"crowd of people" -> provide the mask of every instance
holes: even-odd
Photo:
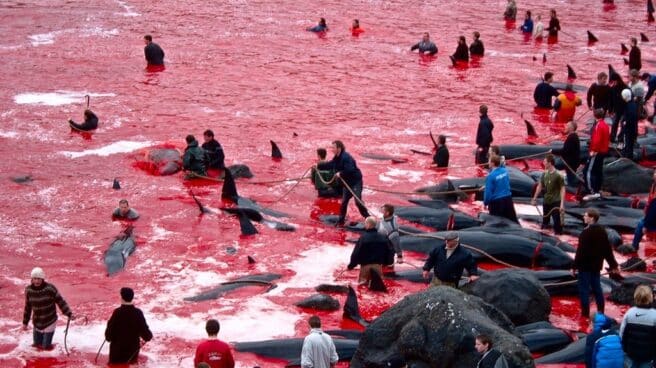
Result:
[[[647,116],[645,105],[656,90],[656,75],[641,73],[641,54],[636,38],[631,38],[628,63],[630,79],[626,84],[615,71],[598,73],[596,82],[589,86],[585,101],[594,116],[587,163],[580,160],[580,141],[577,133],[576,110],[584,102],[569,83],[562,92],[552,86],[554,74],[548,71],[533,92],[537,108],[554,109],[556,122],[565,124],[567,137],[562,149],[555,150],[544,158],[544,171],[538,183],[532,203],[543,193],[543,230],[552,224],[555,235],[562,235],[561,215],[564,211],[566,185],[585,184],[588,192],[587,200],[600,198],[603,181],[603,162],[612,143],[622,141],[622,156],[632,159],[637,136],[638,120]],[[594,328],[586,343],[586,367],[609,367],[625,353],[634,368],[651,366],[654,358],[650,349],[656,335],[656,311],[652,308],[653,296],[651,288],[640,285],[635,292],[635,306],[626,313],[618,332],[614,332],[608,317],[604,315],[605,303],[600,281],[603,262],[608,262],[610,275],[620,274],[605,228],[598,224],[601,215],[591,207],[584,214],[585,229],[580,233],[572,272],[577,275],[582,318],[590,317],[590,291],[594,296],[597,313],[593,319]],[[354,246],[347,269],[352,270],[359,266],[358,284],[370,284],[372,272],[383,276],[383,267],[403,262],[398,222],[391,203],[381,207],[381,219],[371,216],[362,198],[363,174],[341,140],[334,140],[331,146],[333,157],[328,160],[326,148],[317,148],[317,163],[313,168],[312,181],[320,197],[341,199],[337,226],[345,226],[349,204],[352,197],[364,223],[364,232]],[[490,169],[485,181],[483,203],[490,214],[518,222],[511,194],[509,174],[498,146],[492,146],[494,125],[488,114],[488,106],[480,105],[476,142],[475,163]],[[154,338],[142,311],[133,305],[134,291],[128,287],[120,288],[120,306],[114,310],[106,326],[105,339],[110,345],[109,364],[135,363],[142,344]],[[52,348],[52,340],[57,322],[56,305],[71,321],[76,317],[54,285],[47,282],[44,270],[36,266],[31,273],[31,283],[26,287],[23,327],[26,331],[31,318],[33,327],[33,346],[48,350]],[[444,237],[444,242],[431,251],[422,269],[425,279],[433,272],[431,285],[457,288],[466,269],[468,281],[473,282],[478,278],[478,270],[471,252],[460,245],[458,232],[450,231]],[[188,135],[182,161],[189,178],[207,176],[207,169],[225,170],[225,155],[212,130],[205,130],[201,146],[193,135]],[[308,321],[310,330],[303,343],[300,365],[305,368],[334,367],[339,358],[331,337],[322,331],[320,317],[312,316]],[[197,346],[194,361],[196,367],[233,368],[235,364],[229,345],[218,339],[220,323],[211,318],[204,327],[209,338]],[[545,29],[539,14],[533,22],[531,11],[526,11],[523,23],[519,29],[535,38],[542,38],[545,31],[553,42],[562,28],[555,10],[551,8],[549,26]],[[502,353],[496,350],[489,336],[478,335],[474,347],[482,355],[477,367],[508,367]],[[455,53],[450,56],[452,62],[469,61],[470,56],[484,56],[485,49],[479,32],[473,32],[473,41],[468,47],[465,36],[459,36]],[[656,231],[656,205],[652,191],[643,218],[636,228],[632,245],[636,251],[645,232]],[[164,51],[146,34],[144,53],[149,66],[164,67]],[[432,163],[439,168],[449,167],[449,153],[445,135],[438,135]],[[82,125],[69,119],[70,126],[76,130],[89,131],[98,128],[98,116],[86,108]],[[426,31],[421,40],[409,49],[427,55],[435,55],[439,50]],[[140,216],[123,198],[112,214],[115,219],[137,220]],[[518,14],[515,0],[509,0],[503,17],[513,22]],[[321,33],[329,30],[326,20],[322,18],[306,31]],[[387,367],[407,367],[403,357],[395,357],[387,362]],[[350,30],[355,36],[363,33],[359,20],[354,19]],[[577,173],[581,164],[585,165],[582,176]],[[556,156],[562,157],[562,166],[557,165]],[[559,173],[558,169],[565,169],[566,179]],[[610,128],[606,121],[607,116],[613,119]],[[642,83],[647,82],[646,94]]]

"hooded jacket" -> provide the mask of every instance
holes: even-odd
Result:
[[[581,98],[576,95],[573,91],[566,91],[559,95],[557,99],[559,106],[556,117],[557,121],[564,123],[573,120],[576,110],[576,106],[580,105],[582,102]]]
[[[594,326],[592,332],[587,336],[585,358],[586,368],[624,368],[624,355],[620,338],[616,331],[610,329],[614,321],[603,314],[597,313],[594,317],[593,322]]]

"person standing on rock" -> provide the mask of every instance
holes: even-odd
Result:
[[[71,310],[66,302],[53,284],[45,282],[45,272],[39,267],[35,267],[31,272],[31,283],[25,289],[25,304],[23,318],[23,330],[27,330],[30,318],[32,319],[33,329],[33,347],[46,350],[53,350],[52,341],[57,322],[57,316],[56,305],[58,305],[62,313],[72,320],[75,319]]]
[[[477,364],[476,368],[508,368],[508,364],[505,358],[502,353],[495,349],[493,349],[493,344],[491,338],[486,335],[481,334],[476,337],[475,346],[476,350],[483,355]]]
[[[309,335],[306,336],[303,342],[301,356],[301,368],[332,368],[336,366],[339,358],[335,346],[331,337],[322,331],[321,326],[321,321],[319,317],[315,315],[309,318],[308,322],[311,329]]]
[[[367,284],[370,280],[372,271],[378,273],[382,278],[382,265],[387,263],[388,255],[392,251],[389,246],[389,241],[387,236],[379,232],[377,228],[377,221],[375,217],[367,217],[365,220],[365,231],[357,242],[352,252],[350,262],[347,268],[352,271],[357,265],[361,265],[358,280],[359,285]]]
[[[438,286],[442,285],[457,288],[459,280],[461,279],[464,269],[467,269],[470,281],[475,281],[478,277],[478,273],[476,263],[471,253],[459,244],[459,236],[457,232],[451,231],[444,236],[445,244],[437,247],[431,251],[428,258],[423,267],[423,278],[427,280],[431,269],[435,271],[431,282],[432,286]]]
[[[588,208],[583,216],[584,223],[587,225],[580,235],[572,270],[574,276],[578,271],[578,285],[582,318],[589,318],[590,314],[590,289],[595,298],[598,313],[604,313],[605,302],[603,292],[601,288],[600,273],[605,259],[608,263],[611,274],[619,275],[618,264],[614,256],[613,251],[606,232],[603,226],[597,224],[599,217],[599,213],[596,209]]]

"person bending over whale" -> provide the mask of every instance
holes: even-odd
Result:
[[[91,110],[87,109],[84,112],[84,121],[81,125],[77,123],[71,119],[68,120],[69,125],[74,128],[78,130],[84,131],[88,131],[97,129],[99,119]]]
[[[550,84],[553,82],[553,72],[545,72],[543,80],[536,87],[534,91],[534,100],[539,108],[552,109],[552,97],[558,97],[559,93],[557,89]]]
[[[196,176],[206,176],[205,157],[204,151],[200,148],[197,141],[193,135],[188,135],[186,138],[187,147],[186,148],[183,157],[183,166],[184,170],[188,171],[187,178],[192,178]]]
[[[317,190],[319,198],[336,198],[342,196],[342,189],[341,184],[337,178],[333,181],[334,171],[332,170],[319,170],[315,169],[312,173],[311,180]],[[318,162],[321,163],[326,162],[326,158],[327,154],[326,149],[320,147],[317,151]],[[326,185],[324,182],[331,183]]]
[[[433,55],[437,53],[438,49],[436,45],[430,39],[429,32],[424,32],[423,36],[421,41],[411,47],[410,51],[418,50],[420,54],[424,54]]]
[[[316,26],[306,28],[307,31],[318,33],[325,32],[329,30],[325,18],[321,18]]]
[[[162,48],[157,44],[152,41],[152,35],[144,35],[144,41],[145,45],[144,50],[145,58],[149,66],[164,66],[164,58],[165,54]]]
[[[334,156],[332,160],[327,162],[317,163],[316,168],[320,170],[331,170],[335,171],[336,180],[343,182],[349,187],[343,187],[343,192],[340,210],[339,219],[335,226],[342,226],[344,225],[350,199],[355,195],[356,197],[355,203],[361,215],[365,218],[369,217],[369,213],[363,202],[362,197],[363,180],[361,172],[352,156],[346,152],[344,143],[340,140],[332,141],[332,149]]]
[[[365,219],[365,231],[358,240],[351,254],[350,262],[347,266],[348,270],[353,270],[357,265],[361,265],[358,279],[358,285],[368,284],[371,280],[371,272],[377,272],[382,278],[382,265],[386,263],[390,251],[388,237],[379,232],[377,228],[377,222],[376,218],[370,216]]]
[[[464,36],[460,36],[458,40],[457,48],[454,54],[450,56],[451,59],[454,64],[457,61],[463,61],[468,62],[469,60],[469,51],[467,46],[465,37]]]
[[[121,199],[119,202],[119,206],[113,211],[112,216],[115,219],[120,219],[135,220],[139,218],[139,214],[134,209],[130,208],[128,201],[125,199]]]
[[[207,165],[210,168],[221,169],[225,169],[224,161],[225,157],[221,144],[214,138],[214,134],[212,130],[208,129],[203,133],[204,143],[202,144],[202,148],[205,152]]]

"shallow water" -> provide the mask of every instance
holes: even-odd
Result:
[[[146,146],[166,144],[184,149],[184,136],[213,128],[226,153],[228,164],[249,164],[257,182],[298,177],[314,162],[314,149],[341,138],[365,175],[364,199],[373,210],[384,203],[405,204],[405,196],[376,190],[407,192],[445,178],[484,174],[472,167],[478,105],[489,104],[497,143],[522,143],[527,138],[520,114],[535,122],[541,138],[557,134],[561,127],[550,127],[544,114],[533,113],[532,91],[540,75],[552,69],[561,82],[566,78],[565,64],[571,64],[580,78],[575,82],[586,86],[610,63],[625,74],[619,42],[628,44],[627,23],[636,37],[640,31],[654,38],[653,25],[647,24],[644,1],[618,2],[615,8],[604,7],[601,1],[560,1],[555,4],[565,32],[555,44],[527,40],[501,19],[505,1],[423,1],[281,2],[237,0],[224,2],[99,0],[90,2],[44,0],[0,3],[0,52],[4,72],[0,82],[0,164],[4,205],[0,220],[5,235],[1,246],[0,357],[3,366],[92,367],[107,319],[118,304],[118,288],[131,285],[137,292],[135,303],[144,310],[156,338],[142,350],[142,367],[190,366],[195,346],[204,336],[204,321],[213,316],[222,322],[221,338],[232,342],[305,335],[308,313],[291,304],[313,293],[312,286],[323,282],[354,283],[356,272],[340,273],[348,262],[353,235],[319,224],[318,215],[337,212],[338,202],[318,200],[309,182],[250,185],[243,179],[237,183],[240,194],[293,216],[286,221],[298,227],[296,233],[283,233],[258,224],[259,235],[242,238],[236,218],[220,214],[200,215],[189,193],[190,189],[210,208],[222,207],[219,182],[185,183],[181,174],[167,177],[153,176],[136,165]],[[73,322],[68,340],[71,356],[63,354],[63,321],[55,334],[56,351],[42,354],[31,350],[31,335],[19,331],[24,289],[32,266],[41,265],[81,319]],[[143,217],[136,223],[138,250],[128,259],[126,269],[111,279],[105,276],[102,254],[123,226],[108,217],[120,198],[127,198]],[[252,288],[212,302],[190,304],[181,300],[228,279],[256,272],[283,273],[278,289],[266,294]],[[373,318],[419,286],[389,281],[390,294],[383,296],[359,289],[364,318]],[[474,30],[481,32],[487,56],[455,69],[448,60],[461,33],[470,39]],[[431,151],[428,133],[447,134],[453,168],[444,173],[431,170],[429,157],[410,153],[410,149]],[[142,37],[149,32],[166,52],[166,71],[154,74],[144,70]],[[65,121],[82,117],[87,93],[101,126],[92,136],[72,133]],[[552,321],[566,328],[579,330],[576,303],[556,300]],[[407,51],[428,30],[441,51],[435,58],[423,58]],[[251,355],[237,354],[238,367],[283,366]],[[399,165],[360,157],[361,152],[383,153],[409,159]],[[549,2],[521,1],[519,14],[528,8],[548,19]],[[326,328],[354,327],[337,312],[323,315]],[[324,38],[303,30],[325,16],[331,29]],[[352,18],[359,18],[366,33],[354,38],[348,31]],[[269,139],[278,142],[285,159],[271,161]],[[33,182],[16,185],[9,177],[32,174]],[[649,42],[641,46],[644,60],[655,58]],[[601,40],[592,46],[585,41],[588,28]],[[480,202],[459,206],[473,214],[481,209]],[[421,255],[409,255],[410,264],[422,265]],[[114,177],[121,181],[121,191],[111,190]],[[611,315],[620,316],[622,309],[610,307]],[[248,266],[247,254],[259,262]],[[107,345],[98,362],[107,360]],[[359,219],[352,205],[351,220]]]

